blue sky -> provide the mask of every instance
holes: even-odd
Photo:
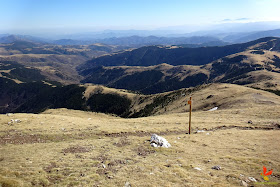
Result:
[[[82,30],[115,29],[152,29],[170,26],[185,25],[197,25],[214,24],[234,22],[273,21],[280,21],[280,0],[0,0],[0,30],[52,30],[59,29]]]

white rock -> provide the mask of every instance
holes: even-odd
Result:
[[[158,147],[156,143],[151,143],[151,146],[154,147]]]
[[[197,133],[204,132],[206,131],[203,130],[197,130]]]
[[[131,187],[131,184],[128,182],[126,182],[124,186],[125,187]]]
[[[8,113],[5,115],[9,116],[12,116],[12,113]]]
[[[206,133],[206,135],[210,135],[210,133]]]
[[[257,180],[256,179],[252,177],[248,177],[249,180],[253,182],[257,182]]]
[[[214,111],[218,109],[218,107],[215,107],[209,110],[207,111]]]
[[[13,120],[16,122],[14,123],[20,123],[22,121],[18,119]]]
[[[196,170],[201,171],[203,169],[196,167],[193,168]]]
[[[91,120],[93,118],[88,118],[88,120]]]
[[[158,147],[162,147],[166,148],[171,147],[171,146],[166,139],[155,134],[154,133],[151,137],[150,142],[152,147],[153,145],[153,148],[155,143],[157,146]]]

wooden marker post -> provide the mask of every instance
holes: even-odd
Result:
[[[191,96],[189,101],[188,102],[189,106],[190,104],[189,117],[189,135],[191,132],[191,118],[192,104],[192,100],[191,102],[192,97]]]

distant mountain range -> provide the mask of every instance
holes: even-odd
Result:
[[[280,75],[280,38],[274,38],[270,37],[256,40],[251,42],[220,47],[186,48],[170,48],[154,46],[145,47],[113,55],[109,55],[93,59],[82,65],[78,69],[81,75],[86,78],[81,83],[88,83],[101,84],[110,87],[133,90],[148,94],[174,90],[186,87],[193,87],[204,83],[219,82],[242,84],[251,84],[256,85],[262,82],[268,87],[279,87]]]
[[[222,46],[227,45],[231,43],[241,43],[250,41],[265,37],[280,37],[280,29],[274,29],[276,30],[271,30],[248,32],[239,32],[219,33],[215,31],[211,32],[197,32],[196,35],[187,34],[163,36],[149,35],[151,36],[133,35],[129,35],[129,33],[123,32],[123,35],[107,35],[107,38],[101,38],[95,35],[91,37],[78,39],[64,38],[56,40],[47,39],[43,38],[30,36],[26,35],[12,35],[4,34],[0,35],[0,43],[12,43],[18,41],[26,41],[36,43],[46,44],[65,45],[88,45],[96,43],[100,43],[108,45],[117,45],[137,48],[138,47],[153,45],[179,45],[192,48],[196,47],[213,46]],[[129,36],[125,36],[126,33]],[[139,33],[135,31],[134,33]],[[93,37],[96,36],[96,38]]]
[[[268,37],[280,37],[280,29],[274,29],[276,30],[271,30],[255,32],[245,33],[241,33],[230,35],[227,36],[223,38],[223,41],[227,41],[233,43],[239,43],[246,42],[259,39],[259,38]]]
[[[152,46],[148,46],[139,48],[134,50],[116,54],[103,56],[98,58],[93,59],[89,61],[79,68],[88,69],[95,66],[150,66],[165,63],[172,65],[203,65],[211,62],[225,56],[243,51],[248,48],[248,47],[267,40],[272,38],[263,38],[251,42],[240,44],[236,44],[219,47],[204,47],[194,48],[174,47]]]

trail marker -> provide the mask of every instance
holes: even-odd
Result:
[[[192,100],[191,102],[192,97],[191,96],[189,101],[188,102],[189,106],[190,104],[189,117],[189,135],[191,132],[191,118],[192,104]]]

